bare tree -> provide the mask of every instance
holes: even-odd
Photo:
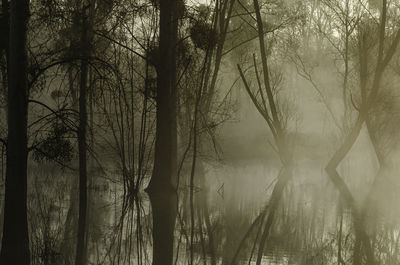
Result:
[[[254,0],[253,3],[256,16],[257,28],[259,43],[260,54],[262,65],[263,85],[259,76],[255,55],[253,55],[253,59],[258,88],[254,93],[248,83],[240,66],[238,64],[238,69],[247,92],[256,108],[266,122],[272,134],[277,153],[282,164],[277,180],[268,203],[263,213],[266,217],[264,227],[261,231],[261,236],[258,249],[256,264],[260,265],[264,251],[266,242],[270,234],[275,218],[278,207],[283,195],[283,192],[288,182],[292,176],[293,164],[293,159],[290,148],[288,133],[285,126],[287,125],[287,117],[285,115],[283,106],[279,109],[277,96],[273,91],[277,82],[271,78],[271,70],[269,66],[265,44],[264,34],[265,31],[261,14],[260,7],[258,0]]]
[[[378,54],[374,71],[372,76],[372,80],[369,88],[367,80],[367,58],[364,53],[360,53],[360,88],[361,102],[358,108],[358,116],[354,124],[340,146],[331,158],[326,167],[326,171],[334,184],[339,191],[341,196],[346,204],[352,211],[354,225],[356,238],[356,242],[354,250],[353,264],[357,265],[362,263],[361,249],[363,249],[367,259],[367,264],[375,264],[374,252],[368,235],[366,231],[365,222],[363,218],[362,210],[357,207],[355,200],[348,186],[343,180],[337,171],[338,165],[344,158],[354,144],[360,133],[362,126],[368,117],[370,109],[376,104],[376,99],[379,95],[383,75],[398,45],[400,38],[400,30],[396,31],[393,39],[388,45],[386,39],[387,5],[386,0],[383,0],[382,10],[380,14],[380,18],[378,35],[379,37],[377,50]],[[367,45],[361,34],[360,45],[361,49]],[[385,52],[385,46],[388,47]]]

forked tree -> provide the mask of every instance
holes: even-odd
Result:
[[[260,230],[261,236],[259,243],[256,264],[260,265],[261,263],[266,243],[271,231],[279,205],[283,195],[284,190],[292,176],[293,164],[293,157],[290,148],[289,140],[284,117],[285,113],[279,108],[279,102],[274,89],[274,83],[271,77],[271,70],[268,61],[265,37],[265,30],[258,0],[253,1],[256,18],[257,30],[262,68],[262,79],[259,75],[257,67],[256,56],[252,55],[257,83],[257,90],[252,90],[239,64],[238,69],[245,88],[254,105],[266,122],[273,136],[274,143],[281,163],[281,168],[267,205],[259,217],[255,220],[263,225],[263,229]],[[235,260],[238,254],[238,250],[231,263],[235,265]]]

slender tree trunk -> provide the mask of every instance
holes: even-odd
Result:
[[[353,220],[356,238],[358,237],[365,245],[366,254],[368,258],[368,264],[374,264],[374,255],[372,251],[368,236],[365,230],[363,221],[361,217],[360,212],[357,206],[354,198],[347,185],[343,180],[338,173],[336,168],[350,150],[354,144],[360,133],[363,124],[365,120],[365,114],[361,111],[357,120],[352,129],[346,137],[343,143],[340,147],[332,157],[325,169],[329,177],[340,193],[342,197],[344,203],[352,210]],[[359,260],[357,251],[361,249],[356,245],[354,251],[353,264],[359,264]]]
[[[264,86],[267,96],[269,111],[265,110],[266,121],[274,135],[275,141],[278,148],[280,157],[282,164],[282,168],[277,181],[272,192],[271,197],[269,202],[268,213],[260,241],[257,257],[256,264],[260,265],[265,247],[265,244],[271,230],[279,204],[283,195],[284,190],[288,182],[292,176],[292,157],[289,153],[286,143],[285,135],[278,115],[278,111],[270,82],[269,71],[267,59],[267,53],[265,47],[263,23],[259,4],[258,0],[253,0],[256,17],[259,42],[262,65]],[[261,94],[262,92],[260,81],[257,74],[257,77]],[[262,94],[263,105],[266,106],[263,94]],[[271,119],[269,118],[268,113],[271,112]],[[243,75],[241,71],[242,79]]]
[[[282,197],[283,192],[288,182],[291,178],[292,174],[292,170],[290,165],[285,165],[282,169],[281,173],[278,177],[278,181],[274,187],[271,196],[269,203],[267,219],[265,224],[263,233],[261,237],[257,257],[256,264],[259,265],[261,264],[263,254],[265,247],[265,243],[270,233],[273,223],[275,219],[275,215],[278,209],[279,203]]]
[[[78,179],[74,178],[72,181],[69,199],[69,206],[65,222],[64,223],[64,231],[61,244],[60,243],[59,253],[61,253],[61,258],[55,263],[59,265],[68,264],[72,264],[74,256],[75,236],[77,232],[76,220],[77,212],[76,206],[78,201],[77,198],[76,193],[78,185]]]
[[[216,250],[215,251],[214,237],[213,230],[210,218],[209,205],[208,199],[209,191],[208,187],[206,186],[205,179],[205,172],[203,159],[199,158],[200,160],[198,164],[198,177],[200,185],[199,202],[201,206],[204,219],[206,227],[206,231],[208,238],[208,254],[210,257],[210,264],[212,265],[216,265],[217,263]]]
[[[278,135],[280,136],[282,135],[280,121],[279,123],[278,113],[273,95],[272,89],[270,83],[269,71],[268,66],[267,59],[267,55],[265,47],[264,34],[263,23],[262,19],[259,5],[258,0],[253,0],[256,15],[257,23],[258,36],[259,40],[260,51],[262,63],[263,76],[264,84],[266,92],[273,123],[275,129]],[[277,145],[279,149],[283,148],[281,147],[281,136],[277,138]]]
[[[342,203],[340,197],[339,200],[339,206],[338,204],[339,210],[339,219],[338,244],[337,260],[337,264],[340,265],[342,262],[342,243],[343,225],[343,208]]]
[[[27,116],[28,93],[27,72],[27,51],[26,47],[27,37],[27,25],[29,17],[29,1],[25,0],[11,1],[10,19],[9,52],[8,85],[8,138],[6,172],[5,195],[4,216],[2,246],[0,257],[0,264],[10,265],[14,264],[23,265],[28,265],[30,261],[29,241],[27,217]]]
[[[79,101],[79,117],[78,140],[79,162],[79,210],[78,223],[77,244],[75,265],[86,265],[86,233],[87,211],[87,148],[86,143],[87,115],[87,90],[88,68],[88,55],[89,51],[88,42],[88,38],[87,19],[84,13],[82,20],[82,24],[81,47],[82,57],[80,68],[80,78]]]
[[[365,224],[367,215],[368,217],[368,212],[373,213],[371,212],[377,213],[378,209],[376,209],[377,206],[373,200],[375,193],[379,191],[379,188],[382,181],[382,175],[386,173],[384,173],[387,166],[387,162],[385,161],[385,157],[378,142],[377,132],[373,129],[371,118],[369,114],[365,120],[366,127],[372,143],[376,155],[379,163],[379,169],[371,187],[366,197],[360,210],[360,221],[362,225],[361,227],[365,230],[366,224]],[[353,253],[353,264],[356,265],[362,264],[363,235],[356,226],[355,243]],[[365,245],[363,250],[368,251],[368,247],[369,248],[373,249],[373,245],[369,246],[367,243],[366,248]],[[369,264],[373,264],[371,258],[368,260]],[[365,255],[369,256],[368,252]],[[367,238],[370,240],[370,237]]]
[[[157,64],[157,93],[156,98],[157,108],[156,117],[157,121],[154,166],[151,180],[146,190],[149,195],[150,201],[152,207],[153,227],[153,265],[171,265],[173,262],[173,250],[174,230],[177,211],[177,193],[176,188],[177,166],[177,122],[176,117],[177,107],[176,78],[176,47],[178,19],[175,13],[177,9],[177,0],[164,0],[160,2],[160,29],[159,56]]]
[[[212,102],[212,99],[214,95],[217,80],[220,66],[222,60],[223,54],[223,50],[226,37],[234,5],[235,0],[225,0],[222,5],[221,10],[219,14],[219,29],[220,37],[217,45],[215,58],[214,67],[211,80],[210,85],[206,93],[209,95],[209,99],[206,103],[206,109],[209,109]],[[208,81],[208,78],[205,79]]]

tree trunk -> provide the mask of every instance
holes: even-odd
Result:
[[[2,93],[5,98],[7,94],[7,73],[9,58],[9,48],[8,50],[9,42],[9,5],[8,0],[2,0],[2,17],[0,17],[0,37],[1,35],[0,44],[0,63],[1,65],[5,64],[1,68],[2,82],[2,90],[0,93]],[[7,112],[7,109],[4,110]],[[3,55],[4,52],[4,57]]]
[[[175,13],[177,9],[177,0],[165,0],[160,2],[160,29],[159,56],[157,64],[157,94],[156,98],[157,106],[157,111],[156,116],[157,120],[154,167],[151,180],[146,190],[149,195],[150,201],[152,207],[153,227],[153,265],[171,265],[173,261],[173,248],[174,230],[177,211],[177,194],[176,188],[177,166],[177,123],[176,118],[177,106],[176,79],[176,47],[178,19]]]
[[[84,13],[82,20],[81,48],[82,56],[80,68],[80,78],[79,101],[79,117],[78,140],[79,162],[79,210],[78,223],[77,244],[75,265],[86,265],[86,233],[87,211],[87,159],[86,155],[87,151],[86,142],[87,112],[87,90],[88,68],[88,56],[89,52],[88,41],[88,29],[86,16]]]
[[[338,240],[338,244],[337,259],[337,263],[338,265],[342,264],[342,243],[343,225],[343,208],[341,199],[339,198],[338,208],[339,212],[339,223]]]
[[[208,238],[208,254],[210,257],[210,265],[217,265],[217,259],[215,245],[214,237],[209,208],[208,195],[209,197],[209,189],[206,185],[205,180],[205,176],[204,161],[200,158],[198,165],[198,175],[200,191],[198,197],[199,195],[199,202],[202,212],[206,227],[206,231]]]
[[[292,176],[292,156],[288,151],[284,132],[278,114],[278,110],[270,82],[269,71],[267,59],[267,53],[265,47],[263,22],[262,20],[260,8],[258,0],[253,0],[256,17],[259,42],[262,65],[264,86],[267,97],[269,108],[268,112],[265,108],[265,114],[266,120],[274,136],[277,147],[278,147],[280,159],[282,163],[282,168],[277,181],[272,192],[269,202],[268,212],[262,235],[260,241],[257,257],[256,264],[260,265],[261,263],[266,241],[269,236],[271,229],[275,219],[275,215],[278,209],[279,204],[283,195],[284,190]],[[266,106],[264,97],[262,95],[263,105]],[[271,121],[268,115],[269,111],[271,113]],[[258,91],[262,92],[261,85],[259,85],[260,90]],[[260,84],[260,82],[257,75],[258,84]]]
[[[0,56],[2,57],[4,51],[6,59],[6,64],[8,61],[8,56],[9,36],[9,5],[8,0],[2,0],[2,7],[1,9],[2,13],[2,17],[0,17],[0,36],[2,36],[1,40],[0,41]]]
[[[263,233],[261,237],[257,257],[256,264],[259,265],[261,264],[263,254],[265,247],[265,243],[270,233],[273,223],[275,219],[275,215],[278,209],[279,203],[282,197],[283,192],[288,182],[292,176],[292,170],[291,165],[285,165],[281,170],[281,172],[278,177],[278,181],[275,185],[270,198],[269,202],[268,213]]]
[[[29,239],[28,233],[27,212],[27,122],[28,87],[27,76],[27,52],[26,48],[27,36],[27,25],[29,17],[29,1],[25,0],[11,1],[10,19],[9,52],[8,85],[8,137],[5,192],[4,219],[3,228],[2,247],[0,255],[0,264],[11,265],[11,264],[26,265],[30,263]]]
[[[64,224],[64,231],[61,243],[59,248],[59,252],[61,256],[56,264],[59,265],[72,264],[74,256],[74,247],[76,243],[75,239],[77,238],[75,236],[77,232],[76,220],[77,214],[77,196],[78,178],[76,177],[72,180],[69,201],[69,206],[66,218]]]

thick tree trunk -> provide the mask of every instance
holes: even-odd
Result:
[[[3,52],[5,53],[6,61],[7,63],[8,61],[8,56],[9,36],[9,5],[8,0],[2,0],[2,5],[1,12],[2,10],[2,15],[0,18],[0,33],[2,37],[0,41],[0,54],[1,58],[3,56]]]
[[[177,211],[177,197],[176,188],[177,166],[177,124],[176,117],[177,107],[176,78],[176,47],[178,19],[175,13],[177,9],[177,0],[165,0],[160,2],[160,31],[159,54],[157,65],[157,94],[156,98],[157,106],[157,121],[154,165],[152,178],[146,190],[149,195],[152,208],[153,224],[153,265],[171,265],[173,261],[173,248],[174,230]]]
[[[11,1],[10,19],[8,85],[8,138],[6,172],[4,216],[2,246],[0,257],[0,264],[9,265],[13,264],[24,265],[30,263],[30,256],[27,217],[27,116],[28,93],[27,72],[27,53],[26,49],[27,35],[27,25],[29,17],[29,1],[25,0]]]

